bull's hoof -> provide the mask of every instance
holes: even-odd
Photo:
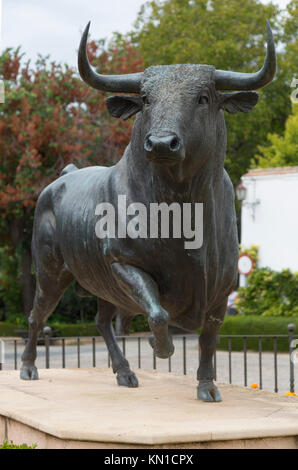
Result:
[[[37,380],[39,379],[37,367],[33,365],[22,365],[20,372],[20,378],[23,380]]]
[[[200,380],[199,385],[197,389],[197,398],[202,401],[209,402],[221,402],[222,400],[221,395],[218,389],[214,384],[212,380]]]
[[[121,371],[117,372],[117,382],[119,386],[124,386],[132,388],[134,388],[138,387],[138,380],[136,376],[133,372],[129,370],[130,371]]]
[[[149,337],[149,342],[157,358],[158,357],[164,359],[168,358],[173,355],[175,348],[171,337],[169,337],[165,343],[162,343],[158,342],[154,336],[150,336],[152,337]]]

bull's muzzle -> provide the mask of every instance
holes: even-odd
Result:
[[[184,159],[184,154],[183,147],[181,143],[181,139],[175,134],[171,134],[160,136],[156,136],[149,134],[145,137],[144,148],[147,154],[148,159],[154,162],[163,161],[175,163],[180,161]]]

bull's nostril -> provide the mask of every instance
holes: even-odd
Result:
[[[144,147],[146,151],[151,152],[153,148],[153,144],[150,137],[147,137],[145,140],[145,142]]]
[[[174,137],[171,142],[170,144],[170,148],[172,151],[176,151],[178,150],[180,146],[178,138]]]

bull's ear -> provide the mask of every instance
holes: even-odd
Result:
[[[136,96],[114,95],[116,96],[108,97],[106,100],[107,107],[109,112],[113,117],[117,117],[125,120],[132,116],[138,112],[142,109],[143,102],[140,96]]]
[[[230,113],[234,114],[238,112],[242,112],[247,113],[251,111],[258,101],[258,93],[251,91],[240,91],[242,92],[226,93],[222,93],[221,98],[220,107]]]

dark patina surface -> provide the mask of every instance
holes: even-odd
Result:
[[[117,344],[113,332],[112,320],[118,310],[127,319],[141,313],[146,315],[153,334],[150,343],[158,357],[167,358],[175,351],[168,330],[169,324],[191,332],[203,327],[200,339],[201,357],[198,373],[198,398],[207,401],[221,401],[220,393],[213,382],[214,376],[212,361],[216,346],[216,337],[225,315],[228,295],[235,286],[237,277],[238,246],[233,186],[224,168],[226,148],[226,129],[223,110],[233,113],[251,111],[259,96],[253,90],[264,86],[273,79],[276,65],[273,38],[268,24],[267,54],[263,68],[254,75],[220,71],[208,65],[178,65],[150,67],[143,73],[120,76],[105,76],[97,74],[91,69],[86,52],[89,24],[82,38],[79,53],[79,68],[81,76],[90,86],[105,91],[136,93],[132,96],[119,95],[107,99],[107,106],[113,116],[126,119],[136,114],[131,141],[119,163],[112,167],[90,167],[78,170],[73,164],[66,167],[61,176],[44,190],[39,198],[35,213],[32,247],[37,281],[34,305],[29,321],[29,340],[24,351],[21,379],[38,379],[38,374],[35,365],[37,335],[71,282],[76,279],[78,295],[92,295],[98,297],[97,325],[107,344],[119,385],[137,386],[138,382]],[[185,238],[118,238],[112,238],[98,239],[95,232],[95,207],[102,202],[109,202],[115,207],[117,216],[118,195],[126,195],[127,203],[143,203],[149,209],[150,203],[203,203],[203,245],[198,249],[184,249]],[[218,89],[240,91],[233,93],[219,93]]]

